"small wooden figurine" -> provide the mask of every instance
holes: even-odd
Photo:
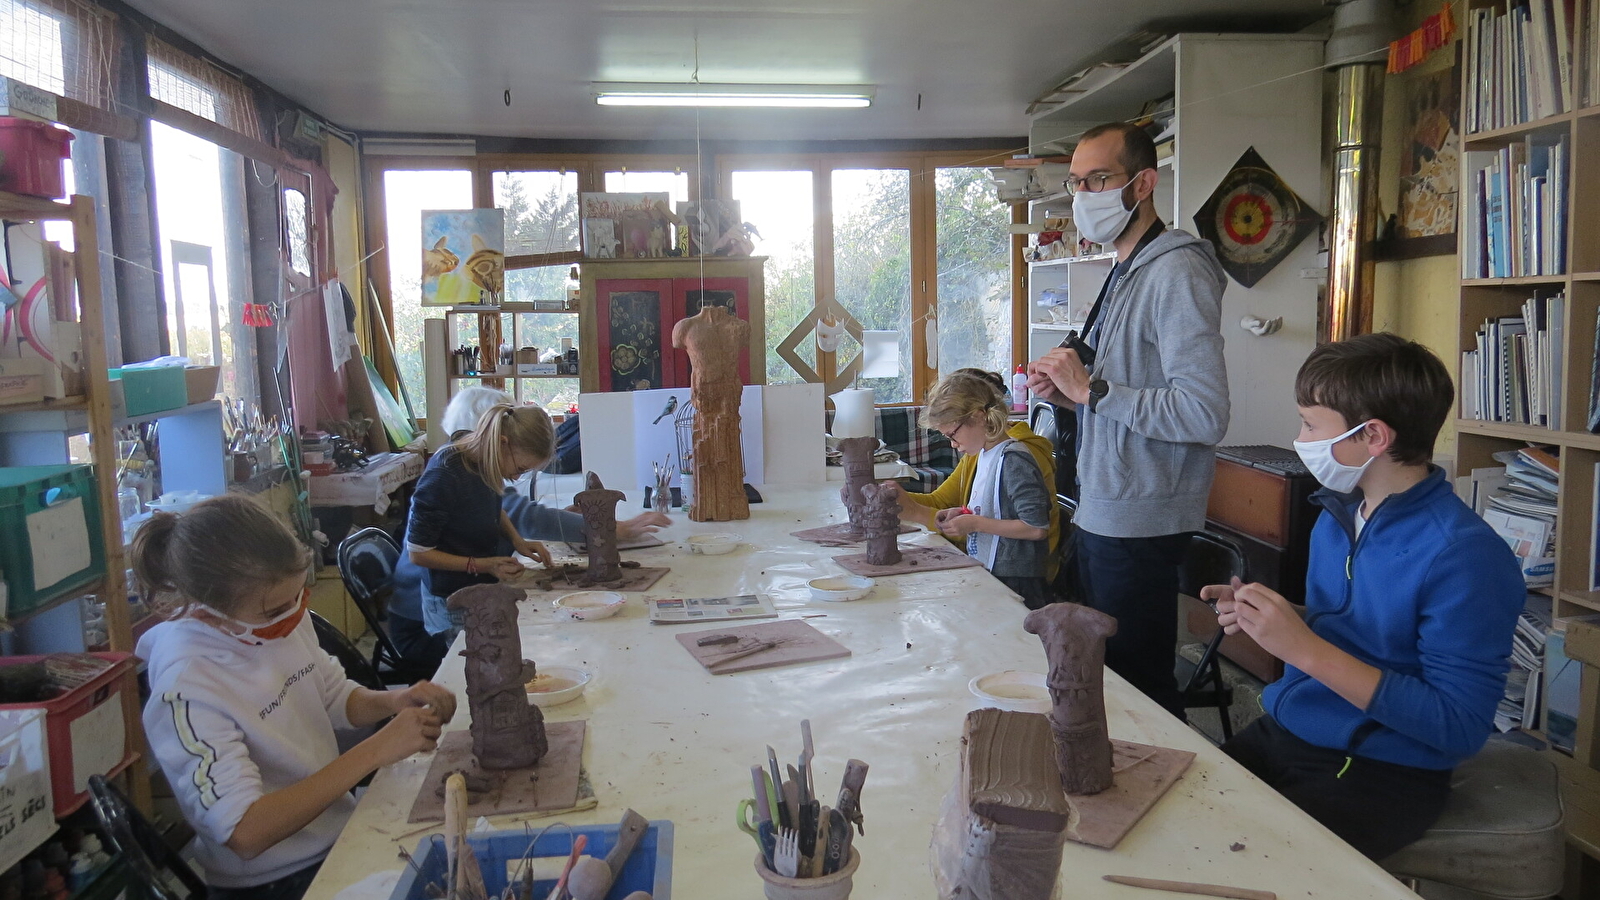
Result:
[[[901,509],[894,485],[870,483],[861,488],[862,508],[861,516],[866,539],[866,558],[871,565],[888,566],[898,564],[902,557],[898,544],[900,529],[899,513]]]
[[[1046,684],[1052,700],[1050,719],[1062,784],[1068,794],[1095,794],[1112,785],[1113,752],[1107,725],[1103,685],[1105,641],[1118,630],[1115,618],[1085,606],[1059,602],[1031,612],[1024,621],[1024,629],[1041,637],[1049,666]]]
[[[597,475],[591,471],[586,476],[586,490],[576,493],[573,499],[584,520],[584,530],[589,560],[588,572],[583,576],[583,584],[590,585],[614,582],[622,578],[621,561],[617,537],[616,504],[626,498],[623,492],[606,489]]]
[[[691,400],[696,412],[693,427],[693,503],[688,516],[693,521],[725,521],[749,519],[749,504],[743,488],[743,467],[740,408],[743,388],[738,370],[739,353],[749,344],[750,324],[718,306],[706,306],[697,315],[679,321],[673,328],[672,346],[687,350],[691,366]]]
[[[848,536],[854,540],[859,540],[865,536],[862,517],[863,502],[861,492],[863,487],[872,483],[874,475],[874,457],[878,442],[877,437],[853,437],[841,439],[838,446],[845,472],[845,484],[841,491],[841,498],[846,508],[849,519]]]
[[[534,662],[523,659],[517,621],[517,602],[526,595],[522,589],[501,584],[467,586],[451,595],[447,607],[464,612],[466,690],[470,712],[473,752],[482,770],[529,768],[537,764],[549,750],[542,711],[528,700],[525,684],[537,674]]]

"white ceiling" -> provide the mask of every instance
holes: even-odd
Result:
[[[697,41],[701,82],[862,83],[877,86],[876,103],[868,110],[701,111],[698,124],[702,137],[732,139],[871,139],[988,137],[1025,134],[1024,105],[1066,70],[1080,66],[1121,36],[1181,13],[1180,28],[1218,30],[1239,27],[1238,17],[1277,16],[1276,27],[1293,28],[1323,15],[1325,0],[841,0],[812,6],[768,0],[267,0],[129,0],[132,6],[339,125],[363,131],[598,139],[682,139],[696,136],[695,111],[599,108],[590,96],[591,81],[688,81],[694,73]]]

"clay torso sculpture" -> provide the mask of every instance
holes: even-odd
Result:
[[[1115,618],[1084,606],[1060,602],[1029,613],[1024,622],[1025,630],[1040,636],[1050,666],[1046,684],[1052,700],[1050,719],[1062,784],[1068,794],[1094,794],[1112,786],[1112,749],[1106,721],[1103,686],[1105,641],[1118,630]]]
[[[606,489],[594,472],[588,472],[586,479],[586,490],[574,494],[574,502],[583,517],[585,537],[589,559],[589,568],[583,579],[584,585],[590,585],[614,582],[622,577],[620,556],[617,539],[616,504],[626,498],[622,492]]]
[[[845,472],[845,484],[841,491],[841,499],[846,507],[849,518],[848,534],[853,539],[858,540],[865,536],[862,517],[862,488],[872,483],[874,475],[874,455],[879,442],[876,437],[853,437],[841,439],[838,446]]]
[[[894,485],[870,483],[861,488],[862,506],[862,519],[866,540],[866,558],[871,565],[888,566],[898,564],[903,557],[897,543],[900,530],[899,513],[901,509]]]
[[[471,730],[474,754],[481,769],[514,769],[532,767],[549,751],[542,711],[528,700],[525,685],[537,674],[535,665],[521,656],[520,635],[517,626],[517,602],[525,596],[524,590],[501,584],[471,585],[452,594],[447,607],[464,612],[466,692],[472,719]]]
[[[749,505],[743,489],[743,475],[740,410],[742,386],[738,371],[739,354],[749,341],[750,324],[718,306],[706,306],[698,315],[679,321],[673,328],[672,345],[687,350],[691,366],[691,399],[696,411],[693,429],[693,504],[688,517],[695,521],[725,521],[749,519]]]

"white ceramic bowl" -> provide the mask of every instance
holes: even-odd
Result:
[[[686,539],[686,543],[692,553],[704,555],[722,555],[733,551],[740,545],[741,539],[739,534],[721,532],[693,535]]]
[[[538,707],[545,708],[567,703],[581,696],[591,677],[585,670],[575,667],[552,665],[539,667],[538,674],[526,687],[529,698]]]
[[[1016,671],[1005,671],[978,676],[969,682],[969,690],[988,706],[1017,712],[1048,713],[1051,707],[1050,697],[1045,685],[1045,676],[1035,673]]]
[[[820,601],[840,602],[857,600],[870,593],[875,583],[870,577],[852,575],[834,575],[812,579],[807,582],[813,598]]]
[[[557,616],[578,621],[592,621],[608,618],[619,612],[626,604],[626,598],[620,593],[608,591],[584,591],[561,596],[554,601],[554,606]]]
[[[170,492],[150,501],[145,504],[146,508],[149,512],[166,512],[182,515],[210,496],[196,491],[184,491],[180,492]]]

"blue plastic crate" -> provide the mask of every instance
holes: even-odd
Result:
[[[636,890],[648,891],[655,900],[670,900],[673,845],[673,824],[667,820],[652,820],[605,899],[620,900]],[[507,885],[507,863],[524,857],[532,834],[538,834],[542,825],[529,831],[511,830],[469,835],[467,839],[477,857],[489,896],[497,896]],[[428,835],[420,841],[413,856],[419,868],[406,867],[389,900],[426,900],[425,886],[431,881],[443,887],[446,871],[446,852],[442,836]],[[614,824],[573,827],[556,826],[539,837],[531,856],[567,858],[577,835],[587,835],[586,855],[604,858],[616,841],[618,827]],[[533,897],[545,897],[555,885],[555,878],[534,881]]]

